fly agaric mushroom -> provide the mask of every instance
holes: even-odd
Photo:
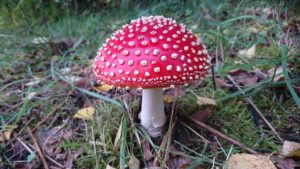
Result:
[[[141,124],[148,132],[153,137],[157,137],[161,135],[161,131],[166,119],[164,111],[163,92],[163,87],[173,87],[177,85],[185,84],[195,80],[202,79],[209,67],[210,61],[206,48],[195,35],[182,24],[177,24],[174,20],[160,16],[151,16],[147,17],[142,17],[131,21],[131,23],[125,25],[114,33],[98,51],[93,67],[93,70],[98,80],[104,83],[127,89],[134,88],[142,88],[142,108],[140,116],[141,120]]]

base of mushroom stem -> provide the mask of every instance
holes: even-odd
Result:
[[[157,137],[161,136],[163,126],[166,120],[166,117],[164,111],[163,90],[162,88],[158,88],[154,89],[143,89],[142,96],[142,108],[140,116],[141,120],[141,125],[146,129],[150,136],[155,137]]]

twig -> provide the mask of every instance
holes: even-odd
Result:
[[[182,118],[184,118],[194,123],[203,128],[204,128],[215,135],[224,139],[230,142],[235,145],[236,145],[249,152],[250,153],[257,155],[259,154],[259,153],[244,145],[244,144],[237,141],[216,130],[209,126],[204,123],[190,117],[185,116]]]
[[[265,123],[271,130],[278,139],[282,142],[283,142],[283,140],[276,131],[273,127],[264,116],[262,113],[253,102],[250,98],[246,97],[245,99],[255,110],[261,118]],[[229,75],[227,75],[227,77],[237,88],[245,97],[246,95],[237,84],[233,78]]]
[[[216,91],[216,85],[215,76],[214,65],[211,66],[212,78],[214,91]]]
[[[54,112],[64,104],[67,99],[65,99],[62,103],[57,106],[50,112],[40,121],[39,121],[33,129],[31,129],[31,132],[33,132],[42,124],[51,116]]]
[[[49,169],[48,163],[47,162],[42,151],[41,150],[39,145],[35,137],[31,131],[32,130],[28,127],[26,128],[28,133],[29,134],[32,141],[35,147],[36,151],[37,151],[40,158],[42,162],[45,169]]]
[[[18,142],[20,142],[24,148],[32,154],[34,153],[22,140],[17,137],[16,140],[17,138]]]
[[[55,164],[59,167],[63,169],[64,169],[64,166],[59,163],[53,159],[49,156],[45,154],[44,155],[47,159]]]

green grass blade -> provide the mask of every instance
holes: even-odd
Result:
[[[220,99],[222,101],[228,100],[229,99],[233,97],[241,95],[243,93],[245,93],[262,85],[268,83],[272,81],[272,80],[273,79],[269,78],[267,79],[266,79],[258,83],[254,84],[251,86],[245,88],[241,90],[239,90],[231,94],[225,96]]]
[[[74,86],[74,84],[70,82],[61,75],[60,73],[56,72],[55,72],[59,77],[61,79],[67,83],[71,86],[80,91],[81,92],[93,97],[106,101],[112,103],[121,108],[124,109],[124,108],[121,103],[115,100],[105,96],[89,91],[82,88],[81,88]]]
[[[127,130],[127,120],[126,116],[123,116],[122,129],[121,145],[120,146],[120,167],[121,169],[125,169],[126,163],[126,155],[125,150],[126,152],[126,146]]]
[[[285,78],[284,78],[288,88],[298,108],[300,109],[300,99],[298,95],[296,93],[290,81],[289,76],[286,70],[287,66],[286,55],[287,51],[286,53],[286,47],[282,47],[281,49],[282,63],[283,74]]]
[[[233,22],[238,21],[236,20],[249,19],[254,19],[257,17],[250,15],[243,15],[245,16],[241,16],[229,19],[224,21],[220,23],[220,27],[222,27],[232,23]]]
[[[119,107],[123,109],[123,107],[121,103],[115,100],[105,96],[89,91],[78,87],[74,87],[81,92],[93,97],[109,102],[114,104]]]

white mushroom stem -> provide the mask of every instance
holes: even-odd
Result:
[[[166,117],[164,111],[163,90],[162,88],[155,88],[151,89],[143,89],[142,96],[142,108],[140,116],[141,120],[141,125],[148,131],[149,135],[153,137],[157,137],[161,135],[162,128],[165,122]]]

